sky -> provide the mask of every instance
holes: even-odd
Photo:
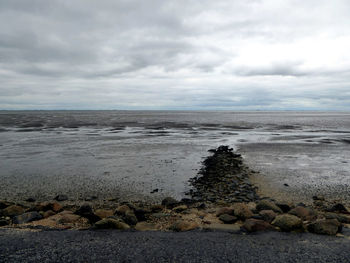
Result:
[[[0,109],[64,109],[197,110],[350,110],[350,1],[346,0],[215,0],[73,0],[0,0]]]

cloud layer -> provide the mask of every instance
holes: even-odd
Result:
[[[0,109],[221,109],[246,110],[295,109],[350,110],[350,2],[346,0],[316,0],[305,1],[249,0],[245,1],[221,0],[217,1],[203,0],[181,0],[175,1],[153,0],[146,1],[124,0],[77,0],[73,1],[15,0],[0,0]]]

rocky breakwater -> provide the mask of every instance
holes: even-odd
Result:
[[[236,154],[226,146],[222,146],[210,152],[214,153],[204,161],[204,165],[197,177],[192,179],[193,190],[189,193],[191,198],[186,198],[180,201],[167,197],[159,204],[153,204],[141,202],[121,203],[114,201],[95,203],[91,201],[79,206],[68,202],[68,197],[56,198],[51,202],[37,203],[31,199],[21,204],[17,204],[5,201],[0,201],[0,227],[15,228],[56,229],[114,229],[126,231],[189,231],[195,229],[202,229],[208,231],[227,231],[235,233],[248,233],[260,231],[309,232],[318,234],[344,236],[348,236],[350,231],[350,210],[340,202],[329,202],[320,196],[315,196],[312,205],[286,203],[281,200],[274,200],[267,197],[261,198],[255,193],[256,188],[249,181],[249,176],[252,172],[244,164],[241,156]]]

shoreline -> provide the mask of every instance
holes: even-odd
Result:
[[[99,200],[90,199],[86,204],[71,203],[66,195],[58,195],[55,201],[37,203],[33,200],[24,204],[13,203],[5,201],[0,201],[0,225],[4,228],[45,229],[117,229],[124,230],[133,229],[141,231],[172,231],[181,232],[195,229],[232,231],[238,233],[262,231],[307,232],[341,236],[342,227],[350,228],[350,213],[348,208],[341,203],[336,203],[326,200],[321,196],[314,196],[311,204],[294,204],[290,202],[259,196],[259,190],[250,180],[253,176],[258,176],[257,172],[253,171],[246,166],[242,157],[226,146],[221,146],[216,149],[208,150],[213,154],[206,158],[197,177],[191,179],[193,190],[188,193],[189,198],[185,198],[180,201],[170,197],[164,198],[161,204],[154,204],[143,202],[126,202],[118,203],[114,199],[99,205]]]

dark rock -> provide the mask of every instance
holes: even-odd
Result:
[[[23,207],[16,205],[13,205],[9,206],[2,210],[2,215],[5,216],[12,217],[23,214],[25,211]]]
[[[296,205],[298,206],[305,207],[307,206],[303,203],[301,202]]]
[[[134,213],[135,212],[129,211],[127,212],[126,212],[124,216],[122,216],[123,221],[128,224],[131,225],[136,225],[138,222],[138,220]]]
[[[155,189],[150,192],[152,194],[158,192],[160,190],[157,188]]]
[[[172,209],[172,210],[177,213],[180,213],[186,210],[187,209],[188,209],[187,205],[180,205],[175,207]]]
[[[34,211],[35,212],[28,212],[21,215],[15,216],[12,220],[13,223],[16,224],[22,224],[38,220],[42,219],[42,217],[39,213]]]
[[[231,224],[237,221],[237,217],[231,215],[225,214],[223,214],[219,216],[219,218],[223,223],[227,224]]]
[[[59,201],[64,201],[68,200],[68,196],[63,194],[59,194],[61,195],[57,195],[54,199],[54,200]]]
[[[37,199],[31,197],[25,200],[27,202],[35,202],[36,200]]]
[[[339,203],[336,204],[327,209],[327,211],[332,212],[334,212],[347,213],[348,211],[343,204]]]
[[[43,218],[47,218],[56,214],[54,211],[50,210],[43,212],[42,213]]]
[[[289,214],[295,215],[303,220],[310,220],[308,221],[315,219],[317,216],[316,212],[313,209],[300,206],[298,206],[289,211]]]
[[[225,207],[221,208],[217,211],[216,216],[219,217],[221,215],[226,214],[231,215],[235,215],[234,213],[234,209],[231,207]]]
[[[263,219],[263,220],[268,222],[270,223],[274,220],[277,215],[273,210],[261,210],[259,213],[259,214]]]
[[[282,231],[287,231],[285,232],[296,230],[300,230],[302,227],[302,220],[296,216],[288,214],[282,214],[284,215],[280,215],[276,216],[276,217],[272,223],[272,225],[279,227]]]
[[[291,210],[291,206],[287,203],[281,202],[277,202],[276,205],[284,212],[282,213],[286,213],[290,211]]]
[[[275,230],[273,226],[267,222],[265,221],[251,218],[249,219],[248,219],[244,222],[243,227],[245,229],[249,232],[266,231],[270,231]]]
[[[153,213],[155,213],[160,212],[164,210],[164,206],[162,205],[152,205],[151,208],[150,208]]]
[[[313,199],[314,200],[325,201],[325,200],[324,196],[323,196],[316,195],[312,197]]]
[[[258,211],[265,210],[272,210],[277,213],[282,213],[282,211],[277,205],[270,201],[266,200],[261,200],[261,201],[257,203],[257,207],[256,207]]]
[[[134,212],[135,215],[138,221],[144,221],[146,220],[148,215],[151,214],[151,210],[150,209],[142,208],[136,208]]]
[[[0,200],[0,209],[4,209],[8,207],[9,206],[14,205],[15,204],[7,201],[2,200],[1,202]]]
[[[332,213],[328,212],[330,213],[325,213],[326,220],[327,219],[335,219],[342,223],[346,224],[350,224],[350,216],[344,215],[342,214]]]
[[[100,220],[101,220],[101,218],[94,214],[92,207],[88,204],[85,204],[78,208],[78,210],[74,213],[78,215],[79,215],[88,219],[90,223],[94,223]]]
[[[95,223],[94,226],[97,229],[114,229],[125,230],[130,229],[130,226],[125,223],[122,222],[116,219],[110,218],[105,218]]]
[[[307,230],[312,233],[328,235],[334,235],[342,230],[342,226],[340,222],[338,220],[334,219],[320,219],[322,220],[318,220],[308,225]]]
[[[10,223],[10,221],[5,219],[0,219],[0,227],[3,226],[9,225]]]
[[[163,199],[161,204],[164,206],[171,208],[172,208],[178,204],[179,202],[175,199],[171,197],[165,197],[167,198]]]

